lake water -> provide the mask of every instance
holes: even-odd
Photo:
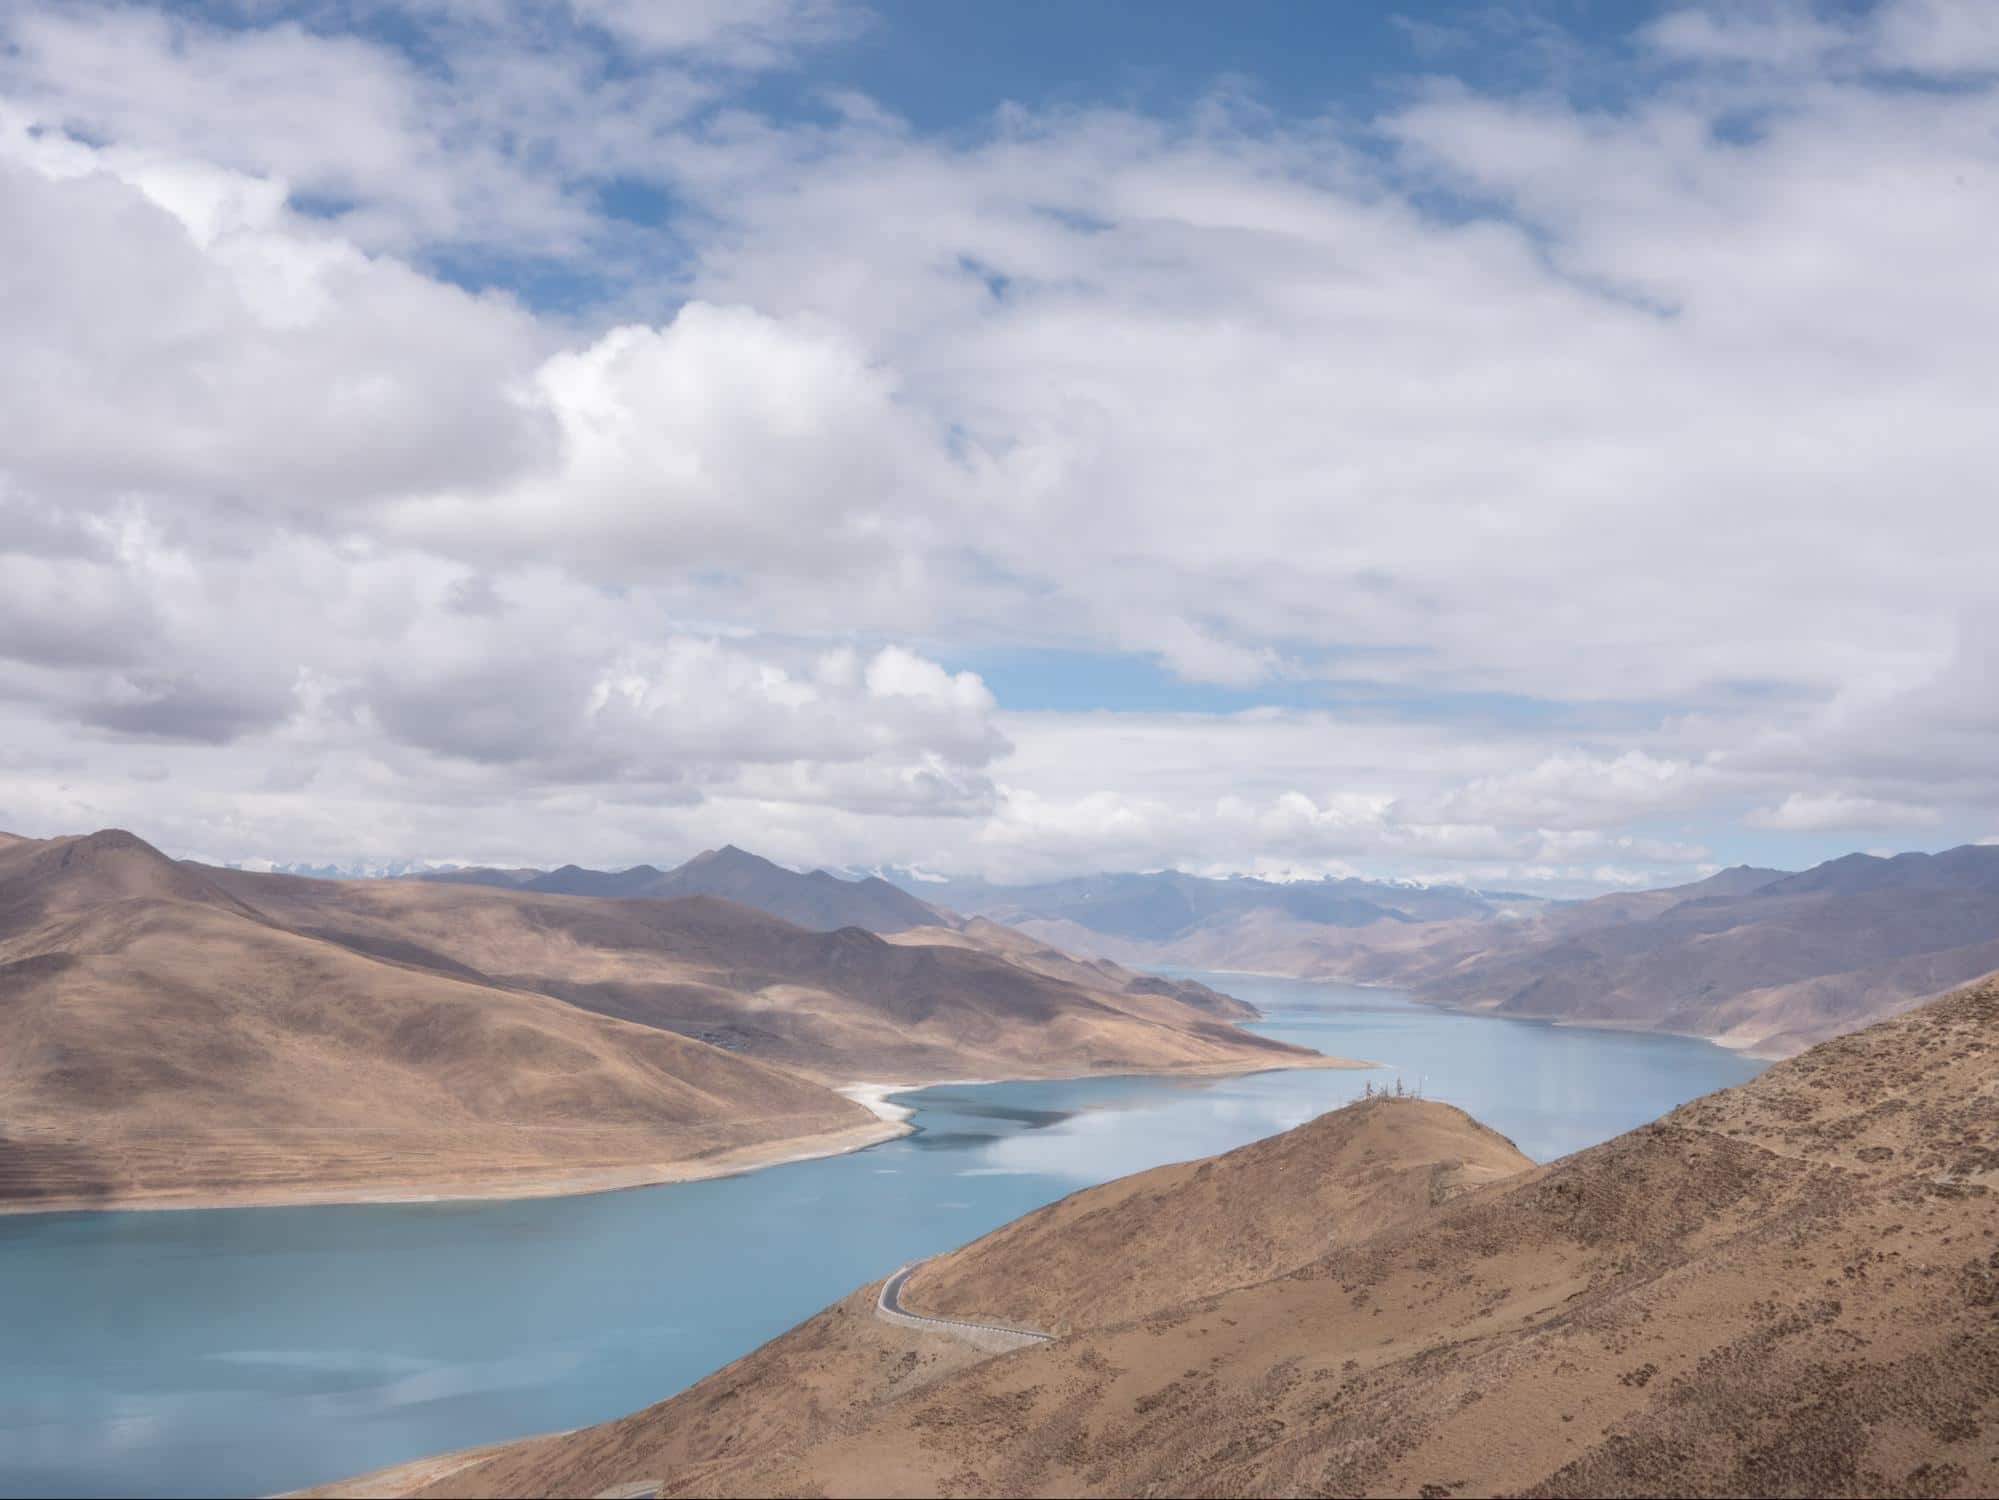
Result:
[[[1265,1008],[1264,1031],[1323,1051],[1385,1063],[1385,1072],[1295,1071],[1208,1080],[1112,1079],[938,1087],[907,1094],[921,1132],[860,1153],[700,1183],[540,1201],[0,1217],[0,1495],[257,1494],[311,1484],[438,1451],[608,1419],[667,1396],[897,1264],[951,1247],[1072,1190],[1136,1170],[1231,1148],[1296,1125],[1395,1077],[1476,1114],[1542,1161],[1597,1142],[1755,1072],[1760,1064],[1693,1040],[1512,1022],[1419,1008],[1388,992],[1229,975],[1204,978]]]

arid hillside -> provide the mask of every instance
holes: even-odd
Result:
[[[1400,911],[1365,921],[1335,922],[1266,904],[1221,911],[1160,939],[1091,930],[1074,920],[1024,920],[1021,929],[1065,949],[1139,963],[1241,970],[1396,986],[1427,1002],[1520,1017],[1661,1030],[1707,1037],[1769,1057],[1787,1056],[1999,970],[1999,846],[1970,845],[1936,854],[1849,855],[1798,874],[1743,866],[1683,886],[1563,903],[1528,903],[1470,911]]]
[[[1162,1290],[1173,1300],[1188,1300],[1266,1279],[1314,1261],[1335,1244],[1351,1242],[1422,1214],[1473,1187],[1526,1171],[1534,1164],[1507,1140],[1447,1104],[1383,1100],[1335,1111],[1303,1126],[1209,1160],[1165,1166],[1071,1195],[921,1267],[906,1284],[906,1299],[927,1315],[994,1319],[1012,1326],[1064,1331],[1123,1322],[1157,1308]]]
[[[1231,1020],[1255,1019],[1260,1013],[1256,1007],[1195,981],[1134,972],[1106,958],[1076,958],[1030,935],[976,916],[957,926],[932,925],[905,929],[888,935],[890,941],[907,945],[938,945],[973,949],[995,954],[1020,967],[1066,982],[1094,989],[1108,988],[1124,994],[1165,996],[1212,1015]]]
[[[366,953],[276,923],[195,869],[174,863],[131,835],[112,831],[81,838],[14,842],[0,848],[0,1208],[103,1202],[285,1201],[426,1192],[534,1192],[652,1180],[745,1164],[778,1149],[835,1149],[882,1137],[881,1122],[822,1085],[685,1037],[588,1013],[554,998]]]
[[[553,871],[472,869],[433,872],[420,877],[424,881],[496,886],[538,893],[663,900],[704,894],[750,906],[812,931],[854,926],[882,934],[938,923],[946,914],[880,878],[844,879],[821,869],[801,874],[732,845],[701,853],[670,871],[643,864],[618,872],[596,871],[569,864]]]
[[[1609,897],[1553,912],[1499,934],[1464,934],[1455,945],[1440,941],[1357,975],[1408,984],[1419,999],[1511,1015],[1647,1027],[1706,1036],[1770,1056],[1787,1055],[1999,970],[1999,847],[1967,846],[1936,855],[1848,856],[1799,874],[1759,880],[1745,889],[1706,883],[1648,896],[1678,897],[1653,910],[1628,906],[1636,897]]]
[[[544,895],[459,884],[399,881],[337,882],[211,870],[213,881],[288,927],[364,952],[500,985],[535,990],[589,1010],[677,1033],[828,1081],[1054,1076],[1123,1071],[1221,1070],[1318,1064],[1318,1055],[1237,1029],[1214,1013],[1212,991],[1158,986],[1121,971],[1087,970],[1091,983],[1020,965],[989,946],[890,941],[857,928],[812,932],[735,903],[701,896],[668,901]]]
[[[543,1192],[699,1175],[802,1152],[844,1149],[898,1132],[828,1086],[849,1082],[1322,1065],[1326,1059],[1228,1026],[1225,997],[1081,963],[1018,964],[979,940],[894,944],[855,928],[816,933],[712,897],[662,901],[538,895],[490,887],[389,881],[333,882],[178,864],[127,833],[0,844],[0,1207],[47,1207],[72,1202],[269,1201],[429,1192]]]
[[[1454,1112],[1412,1101],[1365,1102],[1245,1151],[1088,1190],[916,1271],[902,1306],[929,1316],[1033,1315],[1068,1324],[1056,1340],[995,1357],[941,1333],[885,1325],[867,1288],[671,1400],[603,1427],[512,1445],[451,1472],[414,1472],[428,1495],[592,1493],[655,1483],[667,1494],[1987,1495],[1999,1485],[1999,989],[1988,982],[1812,1050],[1747,1084],[1693,1101],[1653,1124],[1541,1168],[1520,1166],[1503,1143]]]

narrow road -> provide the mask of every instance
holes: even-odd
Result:
[[[1000,1351],[1053,1340],[1053,1335],[1035,1331],[963,1320],[933,1318],[911,1312],[902,1307],[900,1297],[905,1280],[922,1261],[899,1267],[883,1284],[878,1300],[877,1315],[887,1321],[911,1328],[954,1336],[984,1347]]]

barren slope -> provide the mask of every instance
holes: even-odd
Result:
[[[1380,921],[1358,927],[1315,926],[1269,910],[1227,916],[1189,929],[1166,946],[1098,941],[1086,950],[1114,957],[1397,986],[1426,1002],[1532,1018],[1655,1029],[1708,1037],[1767,1056],[1786,1056],[1999,970],[1999,848],[1968,846],[1936,855],[1846,856],[1797,875],[1739,866],[1686,886],[1548,906],[1510,920]],[[1028,923],[1035,935],[1080,950],[1090,935]]]
[[[1058,980],[1093,989],[1108,989],[1127,997],[1160,996],[1227,1020],[1246,1020],[1261,1015],[1256,1007],[1195,981],[1133,972],[1106,958],[1079,959],[1027,934],[983,918],[972,918],[959,927],[921,926],[887,934],[888,940],[897,944],[961,947],[994,954],[1016,965]]]
[[[1770,1055],[1783,1055],[1870,1022],[1999,968],[1999,849],[1969,846],[1940,855],[1852,856],[1745,890],[1684,889],[1688,898],[1628,920],[1592,920],[1593,901],[1541,919],[1539,934],[1523,931],[1501,945],[1481,948],[1474,933],[1460,938],[1462,957],[1439,946],[1410,956],[1394,974],[1424,1000],[1514,1014],[1608,1024],[1632,1024],[1708,1036]]]
[[[1053,1343],[990,1358],[873,1321],[865,1297],[851,1298],[667,1403],[595,1429],[519,1444],[424,1491],[432,1495],[590,1493],[641,1478],[665,1480],[667,1494],[1991,1494],[1999,1480],[1999,985],[1984,984],[1829,1044],[1594,1149],[1429,1203],[1408,1204],[1409,1170],[1444,1143],[1500,1168],[1489,1139],[1421,1104],[1377,1101],[1214,1162],[1206,1175],[1273,1192],[1280,1203],[1214,1202],[1217,1213],[1282,1212],[1301,1194],[1289,1156],[1314,1154],[1354,1192],[1353,1147],[1430,1133],[1431,1143],[1391,1155],[1381,1223],[1364,1224],[1286,1275],[1282,1249],[1231,1268],[1179,1222],[1201,1169],[1096,1189],[1005,1229],[910,1280],[920,1312],[960,1297],[999,1298],[996,1276],[1048,1282],[1021,1295],[1051,1312],[1071,1285],[1095,1308],[1118,1296],[1094,1256],[1066,1257],[1062,1233],[1087,1234],[1128,1268],[1150,1262],[1148,1311],[1120,1322],[1123,1305]],[[1308,1250],[1310,1237],[1279,1216],[1270,1241]],[[1209,1271],[1244,1279],[1217,1291]]]
[[[1055,1076],[1118,1071],[1226,1070],[1324,1064],[1325,1058],[1227,1025],[1201,996],[1078,965],[1075,977],[1029,968],[985,947],[889,941],[857,928],[815,933],[729,902],[703,897],[664,901],[554,896],[455,884],[389,881],[343,883],[212,870],[213,880],[286,925],[364,951],[560,997],[579,1007],[673,1031],[834,1082],[862,1079],[913,1081],[972,1076]]]
[[[811,930],[832,930],[849,925],[884,934],[939,922],[947,915],[879,877],[845,879],[819,869],[801,875],[733,845],[702,853],[670,871],[644,864],[616,872],[590,870],[571,864],[552,871],[474,868],[429,872],[415,878],[428,882],[491,885],[525,890],[532,893],[661,900],[700,895],[714,896],[754,908]]]
[[[1029,1328],[1064,1331],[1122,1322],[1171,1301],[1185,1301],[1280,1274],[1316,1259],[1336,1243],[1349,1242],[1414,1216],[1467,1189],[1530,1169],[1533,1164],[1511,1142],[1446,1104],[1383,1100],[1379,1104],[1336,1110],[1306,1125],[1212,1159],[1165,1166],[1079,1192],[920,1267],[904,1286],[904,1302],[924,1315],[964,1319],[984,1317]]]
[[[113,831],[76,839],[11,842],[0,849],[0,1205],[41,1208],[73,1201],[256,1201],[426,1191],[504,1193],[645,1181],[751,1161],[761,1151],[861,1144],[884,1133],[866,1111],[811,1081],[679,1036],[585,1012],[543,995],[499,988],[363,953],[277,925],[191,867],[176,865],[134,837]]]

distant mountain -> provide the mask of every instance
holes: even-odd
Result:
[[[428,860],[406,859],[377,859],[368,860],[308,862],[249,861],[227,864],[226,868],[243,869],[256,873],[286,874],[321,879],[371,879],[426,878],[438,871],[456,871],[459,867]],[[530,876],[540,872],[487,871],[483,873],[496,877],[523,873]]]
[[[609,1018],[433,952],[406,932],[378,930],[351,938],[321,916],[350,890],[423,891],[401,882],[338,883],[177,863],[128,832],[108,830],[83,837],[0,842],[0,1207],[369,1197],[393,1191],[496,1194],[653,1181],[812,1137],[829,1150],[882,1138],[880,1121],[820,1083],[672,1031]],[[265,895],[306,897],[280,913]]]
[[[635,898],[650,895],[665,873],[648,863],[617,872],[602,872],[569,864],[549,872],[533,874],[530,878],[517,884],[516,888],[541,893],[616,898]]]
[[[1999,969],[1999,846],[1969,845],[1938,854],[1848,855],[1797,874],[1739,868],[1675,890],[1609,896],[1546,912],[1533,920],[1436,933],[1425,946],[1326,955],[1320,972],[1408,986],[1420,999],[1516,1016],[1647,1027],[1706,1036],[1771,1055],[1786,1055]]]
[[[1764,888],[1767,895],[1780,896],[1828,893],[1854,894],[1898,890],[1959,892],[1975,891],[1999,896],[1999,845],[1965,845],[1933,855],[1917,852],[1884,857],[1857,853],[1838,858]]]
[[[675,869],[663,871],[647,863],[617,872],[594,871],[572,864],[547,872],[474,868],[423,872],[415,878],[435,882],[490,885],[538,893],[626,899],[661,899],[705,895],[731,900],[813,930],[828,931],[851,926],[882,934],[941,924],[954,925],[956,919],[879,877],[844,879],[821,869],[802,875],[732,845],[698,855]]]
[[[634,899],[488,888],[456,882],[328,882],[214,872],[222,885],[277,923],[386,961],[554,997],[573,1006],[692,1038],[825,1081],[1069,1076],[1100,1071],[1216,1071],[1322,1062],[1317,1055],[1225,1024],[1252,1011],[1201,986],[1175,984],[1045,951],[1017,934],[927,926],[882,936],[855,927],[809,930],[734,900],[708,895]]]
[[[1008,886],[968,880],[938,880],[890,871],[903,887],[934,903],[1005,924],[1062,950],[1144,967],[1180,967],[1312,975],[1322,972],[1330,954],[1341,955],[1354,946],[1423,945],[1436,931],[1526,917],[1557,909],[1564,904],[1517,893],[1341,877],[1289,882],[1246,877],[1212,878],[1173,872],[1102,874],[1034,885]]]
[[[1336,878],[1281,883],[1250,877],[1210,878],[1170,871],[1149,873],[1108,873],[1030,885],[1011,886],[964,880],[931,881],[900,873],[901,887],[957,911],[1032,930],[1035,923],[1058,923],[1114,938],[1164,944],[1179,940],[1201,928],[1251,914],[1268,914],[1311,926],[1360,927],[1379,922],[1417,923],[1481,917],[1534,898],[1486,895],[1469,889]]]
[[[852,925],[877,933],[892,933],[915,927],[950,924],[952,919],[930,904],[875,876],[848,881],[820,869],[801,875],[733,845],[699,855],[664,875],[643,894],[650,896],[709,895],[740,902],[805,927],[823,931]]]
[[[866,1286],[663,1403],[612,1421],[411,1468],[367,1492],[432,1496],[679,1495],[1790,1495],[1977,1496],[1999,1492],[1999,1257],[1994,1251],[1999,1125],[1992,1088],[1999,987],[1988,983],[1814,1050],[1609,1141],[1536,1168],[1501,1138],[1447,1105],[1399,1098],[1359,1102],[1237,1151],[1086,1188],[915,1268],[899,1286],[902,1314],[1054,1334],[1002,1353],[947,1328],[907,1326],[879,1315],[880,1282]]]
[[[326,880],[177,863],[128,832],[35,841],[0,835],[0,1208],[120,1202],[279,1201],[406,1194],[554,1192],[712,1174],[787,1152],[850,1149],[897,1131],[829,1086],[852,1081],[1236,1071],[1328,1064],[1321,1055],[1228,1024],[1249,1009],[1211,990],[1072,959],[1003,929],[917,925],[885,938],[850,925],[812,931],[733,900],[704,895],[630,901],[499,888],[475,880]],[[873,895],[862,883],[794,876],[736,850],[688,867],[735,890]]]
[[[902,878],[929,899],[1007,925],[1057,948],[1134,965],[1268,972],[1396,986],[1428,1002],[1516,1016],[1683,1032],[1781,1057],[1999,969],[1999,845],[1970,845],[1936,854],[1847,855],[1800,873],[1740,865],[1681,886],[1554,902],[1474,890],[1340,879],[1285,883],[1246,878],[1210,879],[1178,873],[1108,874],[1020,887]]]

